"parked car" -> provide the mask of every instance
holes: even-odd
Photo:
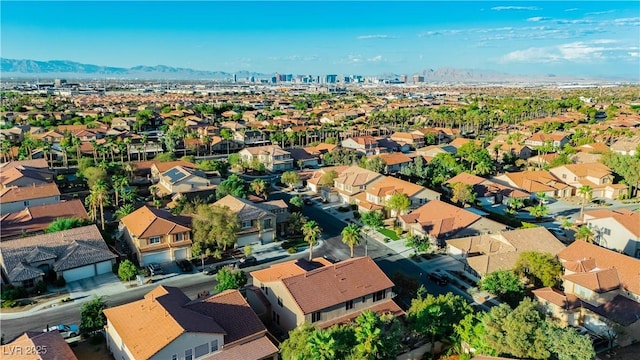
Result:
[[[257,264],[257,260],[255,257],[251,256],[247,257],[246,257],[239,260],[238,265],[239,268],[242,268],[256,265]]]
[[[164,270],[162,268],[160,264],[156,263],[150,263],[147,268],[149,271],[151,276],[160,274],[164,274]]]
[[[305,198],[303,202],[306,205],[311,205],[314,203],[310,200],[312,199],[306,198]]]
[[[444,285],[448,283],[449,282],[449,278],[445,275],[441,273],[435,272],[432,272],[428,273],[428,279],[438,284],[439,285]]]
[[[568,239],[566,231],[562,229],[556,228],[549,228],[548,231],[551,232],[554,236],[560,240],[566,240]]]
[[[337,259],[327,255],[324,255],[323,258],[328,261],[332,263],[333,264],[338,263],[340,260]]]
[[[79,326],[77,325],[70,325],[60,324],[58,325],[49,327],[48,329],[43,329],[43,332],[57,331],[61,334],[64,339],[74,337],[79,335]]]
[[[216,274],[224,267],[229,265],[223,264],[218,264],[216,265],[211,265],[206,268],[205,269],[203,273],[206,275],[214,275]]]
[[[181,271],[186,272],[192,272],[193,268],[193,266],[190,261],[186,260],[187,259],[183,259],[181,260],[177,260],[176,263],[181,270]]]

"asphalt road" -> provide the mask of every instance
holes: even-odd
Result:
[[[58,308],[39,311],[35,314],[26,318],[14,319],[4,319],[0,321],[0,331],[5,336],[5,341],[9,341],[26,331],[40,331],[48,325],[52,326],[58,324],[80,324],[80,303],[62,306]],[[443,294],[454,290],[450,285],[441,286],[429,281],[418,266],[404,257],[395,253],[384,245],[373,239],[367,242],[366,251],[368,256],[372,257],[384,272],[391,278],[397,273],[401,273],[406,276],[418,278],[431,294]],[[350,257],[350,248],[342,243],[340,234],[346,223],[330,215],[322,209],[319,204],[311,206],[305,206],[302,213],[309,218],[318,222],[323,231],[322,235],[323,243],[313,253],[313,257],[330,256],[341,261]],[[192,276],[180,276],[162,281],[163,285],[180,287],[190,298],[195,298],[199,292],[206,290],[212,291],[216,283],[214,276],[208,276],[201,274],[196,274]],[[142,299],[146,293],[150,291],[151,286],[139,287],[120,294],[104,297],[108,307],[112,307]],[[293,258],[289,256],[244,269],[248,272],[267,267],[275,263],[291,260]],[[276,192],[271,195],[272,199],[282,199],[287,200],[292,196],[282,192]],[[365,256],[365,248],[364,244],[354,249],[354,256]],[[298,257],[308,256],[305,252]]]

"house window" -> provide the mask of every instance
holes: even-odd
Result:
[[[384,290],[383,290],[376,292],[374,295],[374,302],[379,301],[385,298],[386,298],[386,291]]]
[[[183,241],[184,239],[184,235],[183,233],[179,233],[175,235],[175,241],[178,242]]]
[[[193,351],[192,349],[189,349],[185,350],[185,360],[193,360]]]
[[[363,296],[362,299],[362,303],[365,303],[366,301],[366,296]]]
[[[603,234],[606,235],[611,235],[611,230],[608,228],[603,228]]]
[[[283,305],[282,298],[278,297],[277,300],[278,305],[281,307],[283,307]]]
[[[565,179],[567,178],[567,175],[566,174],[562,174],[562,178]]]
[[[198,358],[203,356],[209,353],[209,344],[207,343],[195,347],[194,352],[195,358]]]
[[[316,322],[321,320],[321,312],[320,311],[312,313],[312,322]]]
[[[264,227],[264,229],[271,229],[272,227],[272,219],[265,219],[263,223]]]
[[[24,206],[29,206],[29,201],[24,201]]]
[[[34,280],[35,279],[27,279],[22,282],[24,288],[30,288],[34,286],[35,285]]]
[[[350,310],[353,309],[354,305],[354,301],[352,300],[350,300],[345,303],[345,308],[346,310]]]
[[[241,227],[244,229],[249,228],[252,226],[252,221],[250,220],[246,221],[242,221]]]
[[[171,358],[171,360],[177,360],[177,354],[173,354]]]
[[[218,341],[216,338],[215,340],[211,341],[211,352],[219,351],[218,350],[219,346]]]
[[[151,237],[149,240],[149,244],[151,245],[155,244],[159,244],[160,242],[160,237],[156,237],[158,236],[154,237]]]

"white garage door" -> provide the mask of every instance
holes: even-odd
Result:
[[[145,266],[149,264],[150,263],[160,263],[160,264],[164,263],[171,262],[171,260],[170,251],[161,251],[163,252],[159,252],[148,254],[144,254],[143,257],[143,264],[141,264],[141,266]]]
[[[243,246],[252,244],[259,243],[259,238],[257,232],[256,234],[252,234],[248,235],[238,238],[238,239],[237,243],[238,247],[243,247]]]
[[[110,261],[105,261],[97,264],[97,275],[105,274],[107,273],[111,273],[112,271],[112,262]]]
[[[63,276],[66,282],[70,282],[79,280],[95,276],[95,269],[94,264],[81,267],[64,271]]]
[[[175,260],[178,260],[187,259],[187,255],[188,249],[184,248],[185,249],[175,249],[174,252],[174,256]]]

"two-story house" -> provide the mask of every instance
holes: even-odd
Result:
[[[390,198],[395,194],[400,193],[406,195],[409,199],[411,203],[408,210],[412,210],[426,203],[431,200],[440,199],[440,193],[412,183],[391,176],[387,176],[372,184],[364,191],[355,196],[355,201],[360,211],[383,210]],[[390,211],[389,218],[398,215]]]
[[[54,220],[62,218],[67,218],[88,219],[88,214],[81,200],[77,199],[51,204],[32,206],[27,207],[21,211],[0,216],[0,236],[3,241],[7,239],[32,235],[43,232]]]
[[[3,278],[8,280],[11,285],[32,288],[50,271],[54,271],[57,277],[62,277],[68,282],[89,278],[98,275],[111,273],[116,256],[109,249],[96,225],[91,225],[67,230],[27,237],[0,241],[0,263],[3,273]]]
[[[523,190],[532,194],[544,193],[549,198],[559,197],[560,198],[572,196],[573,188],[552,175],[549,171],[543,170],[539,170],[537,171],[509,172],[492,178],[493,181],[511,186]]]
[[[258,243],[263,244],[273,242],[276,237],[276,233],[278,214],[273,211],[274,209],[270,207],[263,208],[261,203],[254,203],[248,200],[235,197],[231,195],[228,195],[212,204],[214,206],[227,207],[232,211],[237,214],[240,225],[238,233],[237,242],[237,247]]]
[[[152,208],[144,206],[121,219],[119,228],[120,234],[127,242],[136,255],[141,266],[151,263],[165,263],[177,260],[190,259],[192,242],[189,225],[191,219],[180,216],[176,216],[165,210]]]
[[[394,284],[369,256],[349,259],[333,264],[322,258],[311,261],[300,259],[274,265],[268,268],[251,272],[254,287],[261,290],[248,292],[248,300],[257,313],[265,313],[270,315],[271,323],[286,333],[305,322],[312,324],[320,328],[325,328],[335,324],[346,323],[354,319],[365,310],[371,310],[380,313],[389,313],[399,316],[404,313],[393,300],[392,288]]]
[[[255,129],[250,129],[252,130],[236,131],[234,132],[233,137],[234,140],[240,143],[250,147],[255,146],[266,146],[271,142],[268,133]]]
[[[262,164],[264,164],[266,169],[272,172],[284,172],[293,169],[293,159],[288,151],[283,150],[280,146],[274,145],[269,145],[265,146],[251,147],[243,149],[238,153],[243,161],[249,163],[256,161]]]
[[[546,134],[542,132],[538,132],[525,139],[525,144],[535,148],[536,147],[542,146],[546,143],[550,143],[554,148],[559,149],[563,148],[563,147],[570,142],[566,134],[558,133]]]
[[[350,166],[342,171],[334,181],[334,186],[338,193],[339,198],[343,203],[350,204],[355,201],[356,196],[363,191],[376,182],[382,180],[385,176],[375,172],[356,166]]]
[[[158,185],[161,194],[166,195],[179,194],[189,192],[193,192],[211,189],[213,185],[204,172],[199,170],[191,169],[180,166],[176,166],[160,174]]]
[[[0,215],[17,212],[21,211],[30,206],[53,204],[60,202],[60,191],[55,183],[45,183],[45,184],[22,187],[11,186],[0,190]]]
[[[374,155],[386,152],[386,151],[380,148],[377,139],[371,136],[359,136],[345,139],[341,141],[341,147],[355,150],[356,151],[367,156]]]
[[[0,184],[2,188],[11,187],[11,186],[22,187],[36,185],[40,185],[53,182],[53,172],[49,170],[47,161],[44,159],[37,159],[33,160],[11,161],[6,163],[0,164]]]
[[[556,254],[564,268],[563,285],[564,291],[552,288],[543,288],[533,291],[543,311],[567,325],[582,326],[597,334],[601,334],[608,338],[617,333],[614,345],[625,346],[640,341],[640,271],[640,260],[582,241],[576,241]]]
[[[584,185],[589,185],[592,189],[592,198],[598,198],[617,199],[623,194],[625,194],[628,188],[626,184],[613,184],[614,178],[612,172],[606,165],[599,163],[584,163],[582,164],[571,164],[563,165],[550,169],[549,172],[561,181],[573,187],[573,194],[577,195],[579,189]]]
[[[444,246],[444,240],[453,238],[478,235],[488,233],[498,232],[505,229],[505,225],[494,221],[458,207],[436,199],[434,199],[408,214],[400,216],[399,221],[403,229],[411,234],[430,238],[433,243],[439,246]]]
[[[228,290],[207,298],[192,300],[183,293],[179,288],[167,286],[159,286],[146,294],[141,300],[103,310],[107,320],[105,328],[107,347],[115,359],[130,360],[136,359],[141,360],[153,359],[192,360],[196,359],[209,360],[238,359],[249,360],[277,359],[278,348],[267,337],[268,332],[238,290]]]
[[[522,252],[533,251],[555,255],[565,247],[559,240],[544,227],[535,227],[537,228],[519,229],[448,240],[446,241],[448,254],[463,264],[465,271],[469,277],[478,280],[487,274],[500,270],[512,270]]]
[[[640,258],[640,212],[623,209],[614,210],[602,209],[584,212],[583,222],[594,232],[594,242],[605,248],[623,253],[633,257]]]
[[[397,152],[393,152],[395,153],[390,153],[377,155],[385,165],[384,173],[388,174],[397,173],[403,168],[410,165],[413,161],[413,159],[405,154]]]
[[[401,143],[409,144],[413,149],[423,148],[425,144],[425,139],[424,135],[417,134],[413,133],[403,132],[394,132],[390,137],[391,140]]]
[[[632,156],[636,155],[637,152],[640,147],[640,135],[636,135],[636,136],[629,138],[624,137],[619,139],[612,144],[610,146],[611,151],[624,155],[628,155]]]
[[[507,185],[500,184],[488,179],[477,176],[469,173],[463,172],[444,182],[442,187],[447,193],[451,193],[451,186],[457,183],[462,183],[471,186],[476,197],[475,199],[483,206],[491,206],[496,204],[507,203],[509,199],[517,198],[524,200],[533,196],[528,193]]]

